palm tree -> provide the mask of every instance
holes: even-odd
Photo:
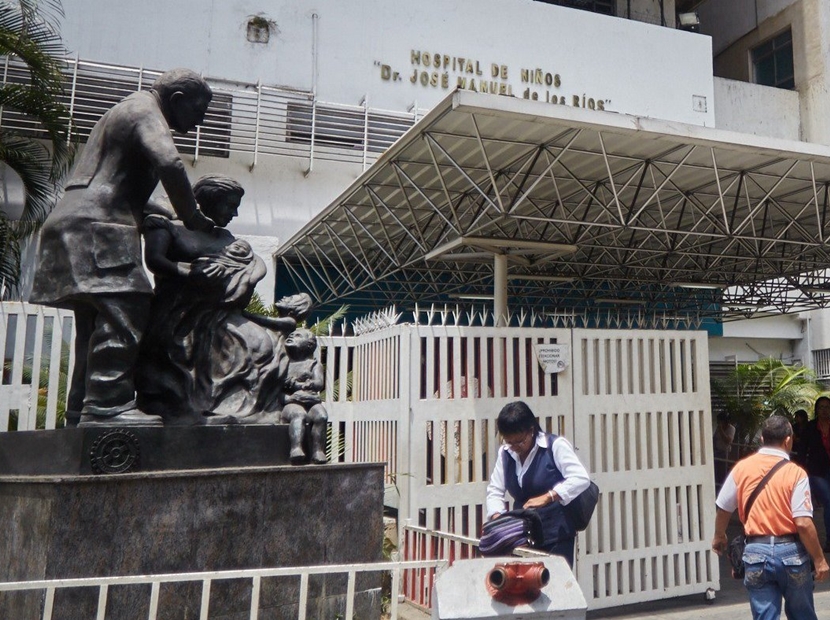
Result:
[[[775,414],[784,415],[791,418],[798,409],[810,411],[816,398],[826,389],[816,381],[814,373],[810,369],[797,365],[788,365],[779,360],[768,358],[752,364],[739,364],[732,373],[722,380],[712,382],[713,393],[719,397],[731,421],[736,427],[736,444],[752,444],[764,420],[769,416]]]
[[[25,194],[23,212],[19,219],[10,219],[9,215],[0,204],[0,299],[16,295],[19,289],[21,243],[39,229],[55,202],[59,183],[71,164],[74,154],[74,147],[69,141],[68,111],[61,102],[63,94],[61,66],[64,52],[57,25],[62,13],[60,0],[1,0],[0,5],[0,55],[22,62],[25,67],[25,78],[0,85],[0,110],[16,112],[30,122],[35,131],[0,127],[0,162],[15,172],[22,182]]]
[[[767,399],[764,404],[771,414],[784,415],[792,419],[795,412],[800,409],[811,410],[817,397],[824,392],[824,386],[817,382],[815,374],[811,369],[801,366],[790,366],[774,359],[768,359],[757,362],[766,370],[766,384],[769,389]]]

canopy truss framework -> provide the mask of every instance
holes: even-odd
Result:
[[[633,305],[674,315],[727,319],[769,312],[788,312],[823,307],[830,298],[830,255],[827,224],[830,213],[830,149],[819,145],[764,139],[703,128],[489,95],[456,92],[425,116],[330,206],[278,251],[279,278],[290,278],[293,288],[308,291],[323,307],[345,303],[368,310],[386,306],[453,302],[460,295],[493,295],[494,255],[507,256],[509,303],[535,307],[576,309],[579,313]]]

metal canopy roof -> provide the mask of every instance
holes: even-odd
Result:
[[[700,318],[727,318],[821,307],[830,299],[830,253],[827,246],[830,193],[830,148],[821,145],[769,139],[694,126],[492,95],[456,91],[426,115],[343,193],[278,251],[278,288],[309,291],[323,309],[349,303],[353,309],[373,310],[388,306],[456,302],[460,297],[493,296],[494,254],[508,257],[508,305],[515,307],[596,313],[622,309]]]

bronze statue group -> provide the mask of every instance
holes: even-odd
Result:
[[[305,462],[307,444],[312,462],[323,463],[327,415],[320,398],[325,378],[315,357],[316,337],[308,330],[295,328],[310,314],[311,298],[304,293],[278,301],[279,318],[260,316],[244,311],[267,268],[245,240],[238,239],[225,228],[236,215],[244,190],[237,181],[221,175],[208,175],[191,185],[169,130],[186,133],[202,123],[213,94],[207,83],[194,71],[178,69],[161,74],[150,90],[133,93],[106,112],[93,129],[63,195],[44,224],[31,302],[71,309],[75,317],[75,359],[67,406],[67,425],[98,426],[241,424],[289,423],[292,462]],[[150,200],[160,181],[170,206]],[[141,240],[144,236],[144,261],[154,276],[153,288],[142,265]]]

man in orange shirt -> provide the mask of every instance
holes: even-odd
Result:
[[[746,502],[763,477],[782,459],[789,460],[793,437],[792,427],[786,417],[774,415],[765,421],[762,431],[763,446],[757,453],[738,462],[728,476],[716,500],[717,512],[712,548],[719,556],[727,550],[726,529],[732,513],[737,508],[747,536],[747,543],[743,557],[745,569],[744,585],[748,589],[753,620],[774,620],[780,618],[782,597],[788,619],[816,620],[813,596],[813,577],[810,560],[815,564],[815,581],[822,581],[827,578],[830,568],[823,554],[812,518],[812,509],[808,479],[805,471],[794,463],[788,463],[775,472],[758,495],[748,515],[744,514]]]

